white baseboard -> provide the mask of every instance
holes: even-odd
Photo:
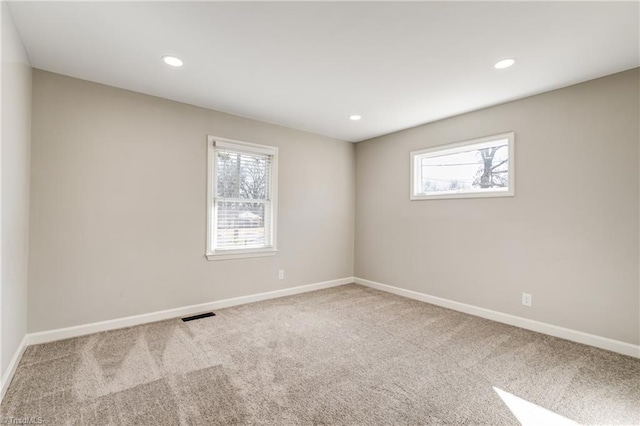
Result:
[[[361,278],[354,277],[355,283],[379,290],[432,304],[514,326],[572,341],[604,349],[633,357],[640,358],[640,345],[635,345],[628,343],[557,326],[496,311],[454,301],[376,282]]]
[[[27,336],[25,335],[20,343],[13,356],[4,375],[2,376],[0,384],[0,403],[1,403],[5,395],[10,383],[13,378],[20,360],[27,346]]]
[[[75,337],[111,330],[134,326],[203,312],[287,296],[319,290],[342,285],[353,283],[354,277],[345,278],[311,284],[267,292],[187,306],[144,314],[64,328],[26,334],[26,346],[45,343]]]

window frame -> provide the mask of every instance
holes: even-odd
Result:
[[[444,199],[478,198],[499,197],[511,197],[515,195],[515,156],[514,154],[515,136],[514,132],[507,132],[503,133],[454,143],[440,145],[424,149],[416,150],[410,152],[410,201]],[[500,139],[507,139],[508,154],[509,162],[508,166],[509,176],[508,191],[473,191],[456,193],[434,194],[416,194],[415,190],[418,179],[422,176],[416,176],[416,161],[426,154],[432,154],[437,153],[440,155],[453,154],[467,151],[467,147],[484,143],[488,143]],[[429,155],[433,157],[437,155]]]
[[[277,253],[277,195],[278,147],[263,145],[208,135],[207,140],[207,221],[206,248],[206,259],[211,260],[220,260],[272,256]],[[216,197],[214,193],[217,183],[217,172],[215,154],[217,148],[225,148],[235,151],[249,154],[268,155],[272,157],[270,164],[270,186],[269,190],[271,209],[271,241],[269,246],[254,248],[232,249],[215,249],[217,230],[214,221],[217,213],[215,206]]]

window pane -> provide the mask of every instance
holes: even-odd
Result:
[[[215,249],[234,249],[264,247],[269,245],[270,237],[269,231],[265,225],[265,209],[270,209],[269,203],[256,203],[226,202],[220,201],[216,203],[216,245]]]
[[[270,156],[253,155],[236,152],[219,150],[216,154],[217,184],[217,196],[222,198],[267,200],[270,196],[268,193],[270,174]]]
[[[416,193],[429,194],[463,193],[468,192],[492,192],[507,191],[509,183],[509,149],[507,140],[502,139],[490,144],[484,143],[476,146],[470,145],[461,150],[454,151],[442,149],[450,152],[445,154],[431,153],[420,155],[417,163],[420,187],[416,189]]]
[[[225,198],[239,198],[239,187],[238,154],[227,152],[220,151],[216,152],[217,190],[217,196]]]

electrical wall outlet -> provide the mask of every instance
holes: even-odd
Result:
[[[285,277],[285,271],[283,270],[279,270],[278,274],[278,278],[279,280],[283,280]]]
[[[532,306],[532,295],[527,293],[522,293],[522,305],[530,307]]]

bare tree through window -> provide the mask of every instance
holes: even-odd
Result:
[[[513,195],[510,187],[512,168],[509,158],[513,149],[513,134],[504,134],[496,137],[418,151],[412,153],[412,198],[416,199],[433,197],[437,199],[439,195],[459,195],[479,193],[491,193]]]
[[[477,173],[473,185],[481,188],[506,187],[508,182],[506,178],[506,173],[508,173],[508,158],[501,160],[495,164],[494,159],[498,150],[507,148],[507,144],[494,147],[477,150],[480,157],[482,164]]]

